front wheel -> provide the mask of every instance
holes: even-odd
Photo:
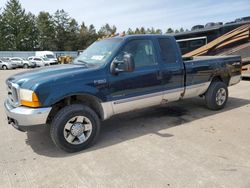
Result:
[[[3,65],[2,68],[3,70],[7,70],[8,69],[6,65]]]
[[[227,102],[228,98],[228,90],[227,86],[224,82],[220,82],[216,81],[214,82],[212,82],[207,91],[205,95],[205,99],[207,107],[212,110],[219,110],[224,108]]]
[[[51,126],[50,134],[52,139],[56,146],[67,152],[77,152],[83,150],[87,148],[94,143],[98,136],[100,131],[100,121],[96,113],[92,109],[87,106],[80,104],[72,104],[74,105],[67,106],[60,110],[56,115],[52,121]]]

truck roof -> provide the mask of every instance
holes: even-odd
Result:
[[[149,38],[157,38],[162,37],[173,38],[175,37],[171,35],[161,34],[136,34],[132,35],[118,36],[114,37],[115,38],[126,39],[137,38],[146,38],[144,37]]]

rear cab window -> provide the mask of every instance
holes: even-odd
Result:
[[[160,54],[163,62],[167,64],[177,63],[176,62],[176,61],[178,58],[176,52],[176,50],[173,45],[171,40],[167,38],[159,38],[158,41],[160,49]]]

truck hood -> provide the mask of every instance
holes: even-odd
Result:
[[[44,83],[50,83],[51,87],[55,81],[62,80],[68,81],[73,78],[78,76],[80,74],[93,70],[93,68],[87,68],[83,65],[70,64],[67,64],[63,65],[56,65],[49,67],[39,68],[35,70],[19,73],[10,77],[5,81],[17,84],[22,88],[28,89],[32,89],[32,88]]]

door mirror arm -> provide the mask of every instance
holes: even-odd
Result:
[[[128,54],[126,54],[123,56],[123,60],[117,60],[117,58],[115,58],[111,64],[111,73],[115,75],[116,75],[122,72],[133,72],[135,68],[134,60],[133,59],[132,55]]]

